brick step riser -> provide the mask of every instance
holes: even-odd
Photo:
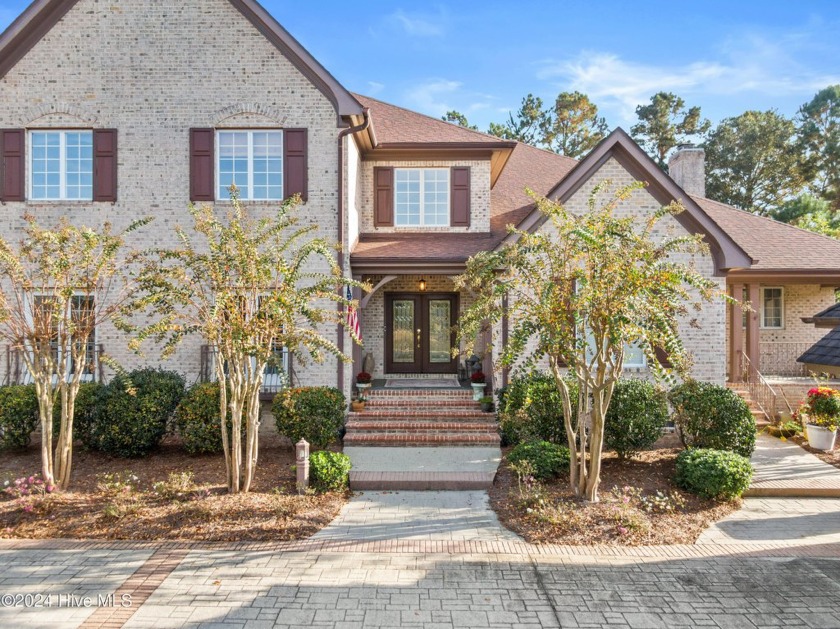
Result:
[[[386,409],[389,408],[399,409],[406,408],[442,408],[465,409],[472,410],[479,409],[480,405],[476,402],[470,401],[428,400],[414,400],[396,401],[380,399],[373,399],[367,398],[366,408]]]
[[[495,415],[478,411],[441,409],[437,410],[420,411],[418,410],[402,410],[398,411],[390,410],[366,410],[365,411],[348,413],[348,419],[362,419],[413,420],[420,420],[428,418],[434,420],[472,419],[476,420],[495,421]]]
[[[493,433],[497,432],[496,424],[428,423],[406,424],[375,422],[357,422],[346,425],[348,434],[354,434],[367,431],[392,433],[405,432],[413,433],[420,432],[484,432]]]
[[[472,399],[472,391],[468,390],[454,389],[446,389],[436,390],[432,389],[414,390],[396,390],[374,389],[368,389],[364,395],[369,398],[386,398],[390,399],[399,398],[407,398],[411,399],[422,398],[445,398],[461,400],[462,399]]]
[[[479,447],[486,446],[498,446],[501,438],[497,435],[469,434],[412,435],[400,434],[383,434],[379,433],[371,435],[366,434],[360,435],[345,434],[344,446],[475,446]]]

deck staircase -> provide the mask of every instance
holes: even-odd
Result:
[[[349,455],[353,464],[350,474],[351,490],[468,490],[489,489],[492,485],[501,456],[499,431],[494,414],[482,412],[478,403],[473,401],[471,390],[454,387],[445,389],[427,388],[396,389],[378,388],[368,391],[365,411],[349,413],[344,440],[344,452]]]
[[[751,397],[749,386],[745,383],[727,383],[727,388],[729,388],[746,402],[749,408],[751,413],[755,419],[757,429],[761,430],[763,428],[774,423],[774,418],[770,417],[768,412],[766,412],[758,402]]]

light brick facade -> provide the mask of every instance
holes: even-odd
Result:
[[[32,213],[45,225],[54,224],[61,215],[81,224],[99,225],[110,220],[119,229],[138,216],[153,215],[155,222],[131,239],[134,247],[175,245],[174,226],[189,225],[189,129],[196,127],[263,127],[308,129],[309,157],[309,199],[300,212],[303,221],[318,224],[320,234],[334,240],[338,237],[338,130],[336,110],[327,98],[227,0],[183,0],[176,2],[125,0],[81,0],[0,82],[0,128],[85,127],[118,129],[119,137],[118,203],[6,203],[0,227],[6,235],[20,233],[23,213]],[[160,364],[155,346],[148,345],[144,359],[128,351],[125,337],[107,327],[98,331],[98,341],[126,369],[145,363]],[[192,380],[198,377],[200,339],[189,339],[164,366],[176,369]],[[336,360],[327,359],[322,365],[297,366],[296,373],[302,384],[335,384]],[[269,204],[248,204],[255,213],[274,211]],[[331,329],[325,333],[334,340],[337,332]]]
[[[419,231],[417,227],[374,227],[373,206],[374,168],[383,166],[398,168],[449,168],[457,166],[465,166],[471,168],[470,203],[471,221],[469,227],[422,227],[422,233],[433,232],[477,233],[490,231],[490,159],[469,161],[460,160],[454,161],[366,161],[361,164],[360,197],[360,207],[370,209],[360,215],[360,225],[362,233],[387,233]]]

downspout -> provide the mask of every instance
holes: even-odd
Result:
[[[363,108],[364,121],[359,125],[341,130],[338,137],[338,202],[337,206],[338,220],[338,242],[342,245],[338,255],[338,262],[343,273],[345,258],[344,248],[345,228],[344,187],[344,138],[349,135],[365,131],[370,127],[370,112],[369,108]],[[345,366],[343,361],[339,361],[337,372],[337,388],[343,392]],[[337,333],[337,347],[344,353],[345,330],[343,325],[339,325]],[[336,308],[343,313],[343,308],[339,303]],[[340,288],[343,297],[344,286]]]

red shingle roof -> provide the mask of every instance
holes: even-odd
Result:
[[[506,235],[507,224],[516,225],[532,212],[533,204],[524,189],[530,188],[540,195],[546,195],[564,179],[578,162],[572,159],[516,142],[515,147],[491,193],[491,233],[428,233],[362,234],[351,258],[358,262],[395,261],[462,262],[479,251],[495,248]],[[731,207],[705,198],[692,197],[702,210],[744,250],[755,262],[750,270],[767,271],[840,270],[840,241]],[[380,145],[420,143],[439,144],[483,143],[489,146],[501,142],[499,138],[471,130],[361,95],[354,95],[364,107],[370,108],[376,136]]]
[[[709,216],[715,222],[734,239],[737,244],[755,261],[750,270],[780,271],[801,270],[840,270],[840,241],[832,238],[804,230],[793,226],[737,209],[722,203],[699,197],[692,197]]]
[[[451,143],[455,144],[474,143],[493,145],[507,144],[513,147],[513,143],[487,134],[472,130],[365,96],[354,94],[355,98],[365,107],[370,109],[372,122],[378,144],[382,145],[416,143],[434,144],[441,143]]]

